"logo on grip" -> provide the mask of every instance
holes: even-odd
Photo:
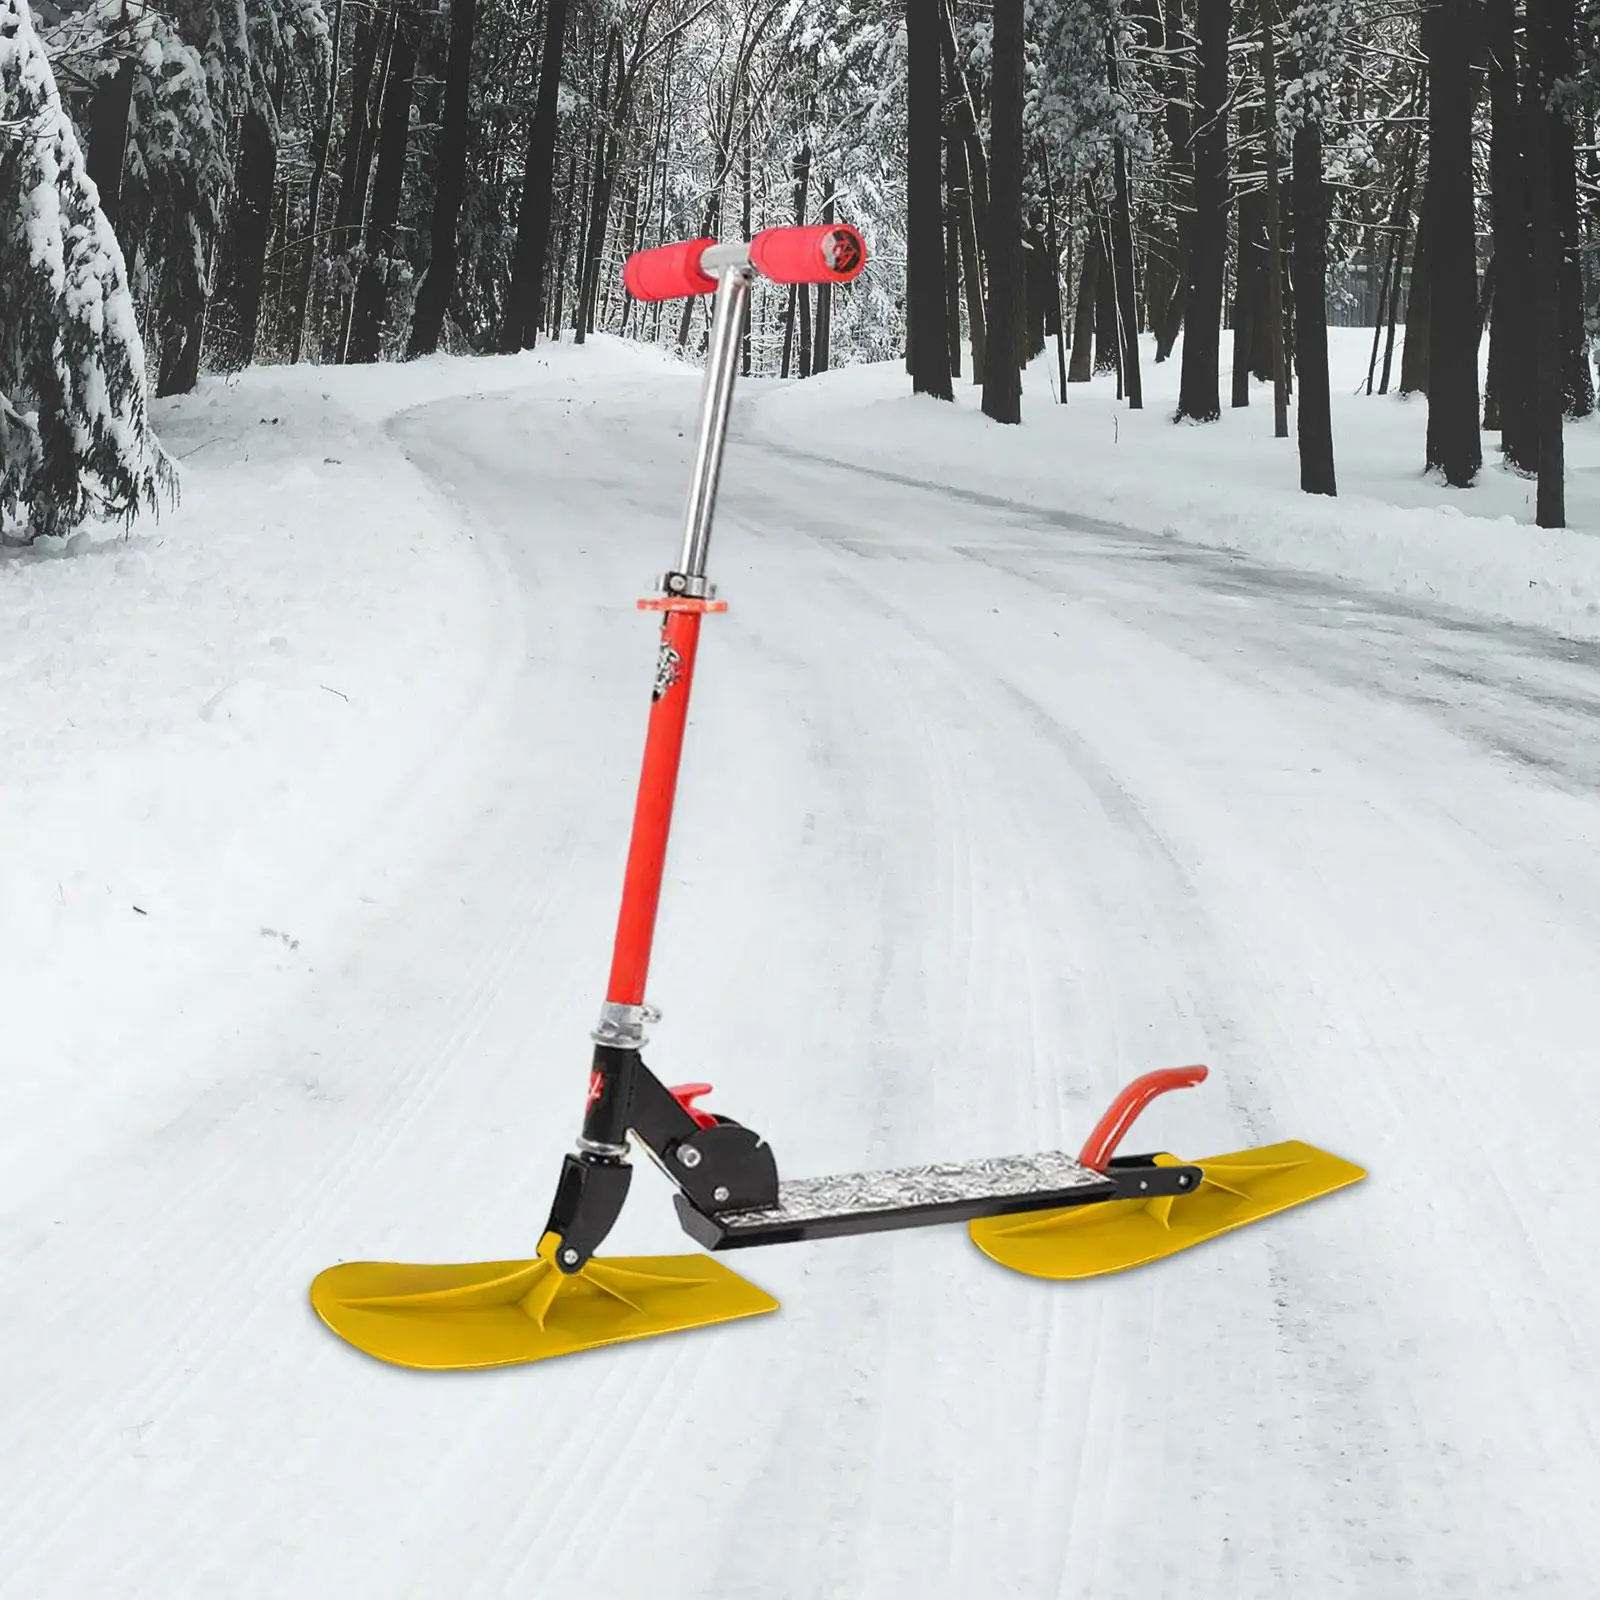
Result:
[[[861,243],[855,233],[847,228],[836,228],[823,241],[823,259],[830,271],[843,275],[852,273],[860,264],[862,257]]]

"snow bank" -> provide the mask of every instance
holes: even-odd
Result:
[[[578,393],[596,378],[639,372],[684,371],[685,363],[671,349],[595,334],[582,347],[574,345],[570,342],[544,344],[518,355],[466,357],[441,355],[405,362],[331,368],[309,366],[252,368],[232,381],[245,392],[262,390],[282,395],[333,396],[342,410],[374,424],[438,400],[533,389]]]
[[[83,1102],[71,1128],[86,1141],[130,1118],[114,1102],[132,1095],[156,1107],[219,1052],[250,1052],[247,1014],[285,1001],[284,987],[340,950],[338,930],[437,833],[424,825],[471,770],[472,717],[521,643],[514,595],[488,546],[408,463],[383,426],[394,413],[449,395],[548,385],[560,392],[619,367],[654,367],[656,355],[602,340],[585,352],[566,347],[491,361],[448,359],[358,369],[258,369],[156,409],[163,440],[183,468],[183,504],[162,520],[138,522],[131,537],[83,532],[60,548],[0,552],[0,826],[8,860],[0,881],[0,1204],[68,1152],[22,1148],[29,1110],[62,1095]]]
[[[1600,637],[1600,421],[1568,425],[1568,530],[1548,532],[1532,526],[1534,485],[1500,467],[1495,435],[1485,435],[1486,466],[1475,489],[1457,491],[1423,476],[1426,402],[1357,394],[1365,373],[1372,330],[1332,330],[1333,415],[1340,496],[1335,500],[1301,494],[1294,437],[1273,439],[1270,386],[1254,385],[1252,405],[1209,426],[1174,425],[1179,357],[1156,367],[1148,340],[1143,351],[1146,410],[1134,414],[1116,401],[1112,379],[1068,387],[1068,405],[1057,405],[1054,346],[1027,373],[1022,427],[1001,427],[982,416],[971,380],[958,383],[956,407],[912,397],[900,363],[848,368],[770,390],[751,405],[748,424],[761,438],[857,466],[913,476],[932,485],[974,490],[1057,511],[1109,520],[1132,528],[1379,590],[1582,637]]]

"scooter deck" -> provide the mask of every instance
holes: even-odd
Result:
[[[1030,1154],[780,1182],[777,1206],[706,1214],[680,1195],[674,1200],[684,1229],[703,1247],[715,1251],[948,1223],[1097,1202],[1117,1196],[1117,1184],[1062,1151]]]

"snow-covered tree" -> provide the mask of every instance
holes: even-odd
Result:
[[[176,486],[175,471],[156,438],[148,417],[144,356],[120,248],[101,210],[76,133],[63,108],[49,62],[34,28],[26,0],[0,0],[0,523],[19,524],[23,538],[63,532],[93,513],[124,518],[156,504]]]
[[[247,362],[251,353],[276,174],[280,108],[292,84],[301,84],[301,104],[315,113],[326,73],[330,39],[320,0],[178,0],[90,0],[70,7],[48,36],[50,54],[72,110],[84,124],[90,172],[107,196],[137,298],[157,308],[154,324],[163,391],[193,387],[213,276],[221,276],[231,354]]]
[[[1108,39],[1113,40],[1118,54],[1127,56],[1126,29],[1113,0],[1063,0],[1059,3],[1029,6],[1031,37],[1028,124],[1047,145],[1055,170],[1071,185],[1092,174],[1111,155],[1114,144],[1121,143],[1135,160],[1148,158],[1151,142],[1122,87],[1113,90],[1108,73]]]

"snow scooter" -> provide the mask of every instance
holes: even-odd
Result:
[[[708,1255],[603,1259],[595,1254],[618,1219],[630,1186],[629,1135],[674,1182],[679,1220],[693,1240],[713,1252],[942,1223],[965,1222],[978,1248],[1005,1267],[1048,1279],[1086,1278],[1147,1263],[1362,1179],[1362,1169],[1306,1144],[1291,1142],[1194,1161],[1116,1154],[1122,1137],[1151,1098],[1205,1078],[1203,1065],[1149,1072],[1124,1089],[1077,1156],[1053,1152],[794,1181],[780,1179],[774,1151],[757,1132],[697,1104],[710,1085],[667,1087],[644,1064],[645,1026],[657,1019],[645,992],[702,618],[726,608],[706,576],[709,539],[746,310],[755,277],[782,284],[850,282],[865,265],[865,243],[851,226],[768,229],[745,244],[697,240],[635,254],[625,265],[626,287],[645,302],[714,293],[712,323],[681,557],[641,609],[663,614],[652,701],[608,989],[598,1026],[581,1135],[565,1160],[535,1259],[457,1265],[340,1264],[321,1273],[311,1286],[311,1304],[331,1330],[361,1350],[387,1362],[424,1369],[470,1369],[520,1363],[776,1310],[777,1301]]]

